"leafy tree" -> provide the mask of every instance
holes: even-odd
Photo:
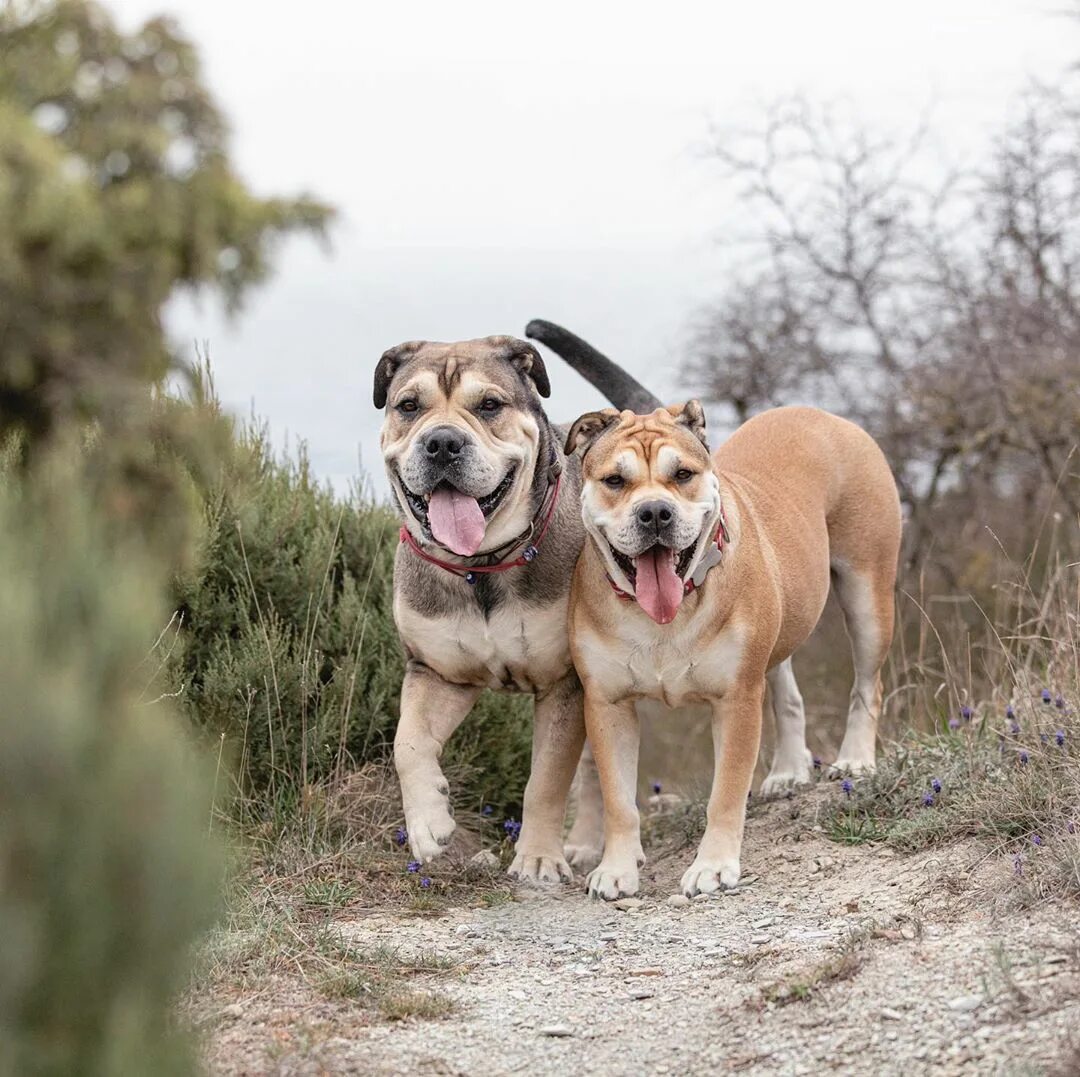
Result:
[[[131,401],[145,399],[147,386],[159,381],[174,363],[162,329],[162,306],[177,289],[211,288],[237,309],[249,288],[267,275],[274,243],[294,230],[323,234],[332,212],[313,198],[261,199],[251,193],[229,164],[227,123],[203,84],[196,50],[171,19],[157,18],[129,36],[119,30],[103,8],[88,0],[16,1],[0,10],[0,430],[22,430],[30,445],[46,437],[67,417],[117,420]]]

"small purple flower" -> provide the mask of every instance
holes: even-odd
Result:
[[[662,787],[660,782],[652,782],[652,790],[655,795],[659,795],[662,791]]]
[[[422,877],[419,884],[421,888],[426,889],[430,888],[432,881],[429,877]]]
[[[1027,751],[1021,751],[1019,754],[1019,763],[1026,766],[1029,761],[1029,757]]]
[[[1066,702],[1063,696],[1059,694],[1055,699],[1055,705],[1058,710],[1063,711],[1066,709]]]
[[[928,792],[923,795],[922,802],[925,807],[930,807],[934,806],[935,800],[933,793]]]
[[[820,771],[822,767],[822,760],[818,757],[814,756],[812,762],[814,770]]]
[[[406,828],[400,826],[396,831],[394,839],[395,843],[398,847],[403,847],[408,840],[408,834]]]
[[[421,865],[419,861],[412,860],[407,863],[406,868],[407,872],[415,874],[420,870]]]
[[[935,794],[940,794],[942,790],[942,785],[940,781],[936,777],[932,779],[931,784],[933,790]]]
[[[961,708],[961,718],[966,722],[970,721],[973,715],[972,707],[966,705]]]
[[[1006,709],[1005,715],[1010,721],[1014,721],[1016,717],[1015,711],[1012,705],[1008,705]]]
[[[1019,735],[1020,731],[1020,727],[1018,723],[1013,722],[1010,728],[1011,735]]]
[[[484,805],[481,812],[482,816],[486,817],[490,817],[493,813],[494,809],[491,805]]]
[[[1032,845],[1039,846],[1043,846],[1043,840],[1040,835],[1036,834],[1031,837]]]
[[[1069,820],[1066,825],[1067,832],[1074,835],[1076,831],[1075,822],[1071,820]]]
[[[1050,704],[1052,701],[1052,694],[1048,688],[1043,688],[1041,692],[1041,699],[1044,704]]]
[[[1023,856],[1019,853],[1015,853],[1013,859],[1013,865],[1014,875],[1018,877],[1023,877]]]
[[[846,796],[850,798],[854,787],[850,779],[845,779],[842,783],[841,787]]]
[[[960,727],[960,723],[959,719],[955,718],[950,718],[948,722],[948,726],[950,730],[955,730]]]
[[[511,819],[504,820],[503,828],[507,838],[513,843],[516,843],[520,835],[521,827],[521,822]]]
[[[1048,744],[1048,734],[1044,732],[1040,734],[1040,743],[1044,745]]]

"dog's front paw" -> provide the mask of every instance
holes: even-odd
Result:
[[[564,846],[564,854],[571,867],[580,873],[588,873],[599,864],[603,854],[602,845],[582,844],[574,844],[569,840]]]
[[[587,877],[587,891],[590,897],[611,900],[635,895],[639,889],[639,864],[644,862],[644,856],[637,859],[617,860],[613,858],[605,857],[598,866]]]
[[[449,800],[449,788],[443,781],[425,790],[420,796],[412,795],[405,799],[406,828],[414,858],[423,863],[427,863],[442,853],[450,841],[456,826]]]
[[[699,894],[711,894],[736,887],[740,877],[740,866],[738,860],[711,860],[699,858],[695,860],[689,869],[684,874],[680,883],[683,894],[691,898]]]
[[[523,882],[538,884],[552,884],[572,881],[573,873],[567,861],[560,855],[546,855],[519,849],[507,872],[511,877]]]

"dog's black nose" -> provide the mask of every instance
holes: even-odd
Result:
[[[465,444],[464,436],[453,427],[443,426],[432,430],[427,436],[424,443],[426,453],[433,460],[439,463],[445,464],[450,462],[460,454]]]
[[[655,500],[642,503],[636,510],[636,516],[640,524],[654,528],[658,531],[670,524],[674,517],[674,506],[669,501]]]

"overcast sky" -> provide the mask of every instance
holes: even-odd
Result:
[[[1008,113],[1010,101],[1032,76],[1052,79],[1080,53],[1080,38],[1053,0],[908,0],[907,4],[792,0],[649,4],[638,17],[626,3],[549,0],[542,4],[413,0],[409,3],[186,0],[113,0],[110,6],[129,30],[154,13],[172,12],[201,48],[208,82],[233,123],[235,157],[243,177],[260,193],[314,192],[342,211],[329,256],[308,240],[290,241],[280,252],[277,275],[230,325],[213,302],[174,304],[169,326],[179,344],[209,340],[220,393],[231,408],[268,419],[278,440],[304,438],[319,473],[342,485],[364,462],[382,484],[370,387],[374,365],[382,350],[407,338],[458,339],[497,333],[518,334],[532,316],[559,321],[601,347],[667,399],[685,396],[674,375],[691,313],[723,287],[730,263],[716,241],[741,223],[731,194],[699,152],[710,124],[752,123],[764,103],[798,91],[820,101],[849,98],[871,126],[908,131],[931,103],[937,142],[952,158],[977,156]],[[551,417],[568,419],[601,402],[597,394],[553,361]]]

